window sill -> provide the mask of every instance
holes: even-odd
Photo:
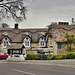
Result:
[[[4,49],[6,49],[6,47],[1,47]]]
[[[47,47],[45,46],[38,46],[41,47]]]
[[[32,48],[29,46],[30,47],[26,46],[25,46],[25,48]]]
[[[49,46],[52,47],[53,47],[53,45]]]

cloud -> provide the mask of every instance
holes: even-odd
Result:
[[[20,26],[22,28],[27,27],[25,28],[30,27],[44,27],[49,24],[51,23],[49,22],[58,21],[69,21],[70,22],[72,17],[75,18],[75,0],[35,0],[35,2],[31,2],[30,0],[29,5],[28,11],[29,10],[27,17],[27,21],[22,22]]]
[[[69,1],[65,0],[38,0],[29,7],[31,7],[31,11],[38,11],[51,10],[55,10],[57,8],[61,8],[62,10],[62,8],[75,6],[75,0],[67,0]]]

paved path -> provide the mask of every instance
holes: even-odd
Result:
[[[11,63],[24,64],[31,64],[40,65],[44,65],[57,66],[64,67],[75,68],[75,59],[69,59],[67,60],[25,60],[25,62],[13,62]],[[12,62],[8,62],[5,60],[0,60],[0,63],[10,63]]]
[[[46,65],[56,66],[63,67],[75,68],[75,59],[71,59],[67,60],[26,60],[25,63],[28,64],[33,64]]]

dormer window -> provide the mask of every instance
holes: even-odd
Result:
[[[10,39],[8,37],[4,37],[2,40],[2,44],[3,48],[6,48],[9,44],[10,46]]]
[[[53,46],[53,41],[51,37],[49,40],[49,46]]]
[[[7,47],[8,45],[8,41],[4,41],[4,47]]]
[[[24,46],[26,47],[30,47],[30,42],[31,40],[27,35],[24,40]]]
[[[39,41],[40,47],[46,47],[46,40],[44,36],[40,38]]]

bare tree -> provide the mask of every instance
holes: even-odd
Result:
[[[10,28],[8,24],[4,23],[3,22],[0,26],[0,28]]]
[[[26,1],[29,1],[27,0],[0,0],[0,20],[4,19],[5,18],[12,18],[16,21],[18,21],[18,22],[23,20],[26,19],[26,14],[27,8],[26,10],[27,6],[25,4]]]
[[[72,21],[72,25],[75,25],[75,22],[73,17],[71,23]]]

